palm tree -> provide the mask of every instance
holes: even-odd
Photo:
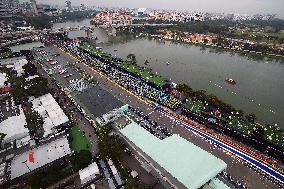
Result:
[[[149,63],[150,62],[146,59],[144,63],[144,65],[148,65]]]
[[[136,57],[134,54],[130,53],[131,54],[128,54],[126,58],[127,58],[128,61],[132,64],[136,65],[137,64]]]

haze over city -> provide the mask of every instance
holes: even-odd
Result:
[[[284,189],[284,85],[284,21],[283,0],[85,0],[0,0],[0,188],[31,189],[217,189]]]
[[[257,14],[261,13],[264,14],[268,13],[273,14],[277,14],[277,17],[284,18],[284,0],[241,0],[237,1],[233,0],[145,0],[141,1],[135,0],[83,0],[79,1],[75,0],[71,0],[72,4],[76,5],[80,5],[82,3],[89,6],[95,6],[118,7],[130,7],[136,8],[140,7],[162,9],[173,9],[195,11],[199,11],[225,13],[230,13],[253,14]],[[40,0],[37,2],[52,4],[64,5],[65,0]]]

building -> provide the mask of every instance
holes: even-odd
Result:
[[[30,150],[16,156],[12,159],[10,166],[11,171],[10,176],[11,180],[22,176],[40,168],[48,164],[64,157],[67,155],[71,154],[71,150],[69,147],[69,143],[66,136],[65,136],[46,144],[42,145]]]
[[[160,140],[149,132],[132,121],[132,122],[118,131],[120,135],[134,152],[135,157],[147,171],[158,177],[162,184],[167,188],[179,188],[198,189],[206,186],[210,183],[215,186],[215,188],[225,189],[230,188],[217,178],[217,175],[227,168],[226,163],[214,156],[175,134],[167,138]]]
[[[43,15],[44,13],[43,7],[41,5],[37,4],[35,0],[30,0],[32,8],[32,12],[36,15],[39,16]]]
[[[43,137],[47,137],[50,135],[55,134],[57,133],[57,129],[62,126],[66,126],[69,122],[69,120],[61,108],[55,100],[51,94],[47,94],[38,98],[31,100],[32,106],[33,109],[39,113],[42,117],[44,121],[43,127],[44,131],[44,133]]]
[[[80,10],[82,11],[86,10],[86,6],[84,4],[80,4]]]
[[[18,76],[21,76],[24,72],[23,68],[22,67],[29,62],[27,61],[25,56],[20,56],[18,57],[8,58],[4,59],[0,59],[0,67],[4,67],[11,68],[16,71]]]
[[[128,25],[132,25],[133,18],[132,17],[128,12],[122,11],[104,11],[106,12],[101,12],[94,17],[92,21],[95,24],[100,25],[104,25],[108,26],[113,25],[117,25],[121,26],[121,25],[125,26]]]
[[[0,88],[1,88],[5,87],[5,83],[7,80],[6,73],[0,73]]]
[[[26,119],[22,109],[20,107],[20,114],[17,116],[12,116],[6,119],[0,123],[0,133],[4,134],[5,135],[2,141],[2,145],[4,145],[10,143],[16,142],[17,146],[20,146],[25,144],[29,142],[30,140],[29,131],[27,127],[26,129]]]
[[[71,10],[72,8],[71,3],[72,2],[68,0],[68,1],[65,2],[65,3],[66,8],[65,6],[66,10]]]
[[[79,174],[81,182],[81,185],[84,185],[91,181],[92,181],[97,178],[100,174],[99,168],[98,167],[96,163],[97,162],[95,162],[91,164],[87,167],[81,170],[79,170]]]
[[[9,12],[6,6],[5,5],[4,1],[1,0],[0,3],[0,17],[2,17],[3,16],[4,17],[8,12],[9,14]]]
[[[11,88],[11,87],[7,80],[7,74],[5,73],[0,73],[0,96],[9,92],[10,92]]]
[[[145,15],[146,8],[138,8],[137,12],[137,16],[141,17]]]

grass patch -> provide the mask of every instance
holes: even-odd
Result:
[[[187,109],[192,111],[193,112],[197,113],[201,113],[201,111],[203,111],[205,107],[203,103],[200,101],[193,101],[189,99],[188,99],[185,106]]]
[[[140,75],[142,78],[148,81],[153,83],[158,86],[162,86],[167,83],[167,80],[162,77],[158,75],[153,74],[148,70],[146,70],[136,65],[129,64],[129,63],[125,61],[125,62],[120,65],[120,67],[134,74]],[[112,59],[111,55],[102,51],[96,49],[96,48],[89,45],[85,43],[80,46],[81,49],[86,50],[93,55],[102,57],[103,58],[111,61]]]
[[[239,130],[243,133],[247,135],[251,135],[254,130],[255,127],[256,129],[256,125],[252,123],[247,123],[243,121],[238,117],[233,116],[229,121],[229,125],[233,127],[234,129]]]
[[[140,76],[147,81],[153,83],[158,86],[162,86],[166,84],[167,82],[167,80],[162,77],[163,76],[152,74],[149,70],[145,69],[142,68],[136,65],[130,64],[126,62],[125,62],[121,64],[120,67],[134,74],[136,74]]]
[[[7,51],[5,52],[1,52],[0,54],[0,58],[5,58],[9,57],[13,55],[13,52],[11,51]]]
[[[284,141],[284,137],[283,133],[280,129],[278,130],[277,130],[271,126],[268,126],[264,128],[264,135],[266,140],[270,141],[275,144],[281,146]]]
[[[85,43],[85,44],[80,45],[80,47],[81,49],[89,51],[91,54],[102,57],[109,59],[111,58],[111,55],[102,51],[96,49],[96,48]]]
[[[71,144],[71,149],[75,151],[76,152],[80,152],[82,150],[90,150],[91,144],[89,140],[85,137],[83,133],[78,126],[74,126],[76,127],[72,127],[72,129],[70,131],[70,135],[72,139]]]

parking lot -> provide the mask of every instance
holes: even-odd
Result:
[[[93,69],[85,64],[79,63],[75,65],[97,80],[102,88],[110,93],[120,100],[130,105],[136,109],[143,112],[143,120],[147,116],[145,121],[142,122],[147,122],[147,119],[156,121],[158,126],[165,127],[172,133],[176,133],[205,150],[211,153],[225,161],[228,164],[227,173],[231,175],[235,179],[246,185],[249,188],[257,189],[261,187],[266,188],[279,188],[269,181],[265,179],[265,177],[260,176],[241,162],[238,161],[233,158],[217,148],[215,148],[210,144],[193,133],[182,127],[180,123],[176,120],[168,117],[162,114],[154,108],[147,105],[140,99],[134,96],[130,93],[119,86],[112,81]],[[59,53],[69,61],[77,61],[59,49],[53,48],[57,53]],[[135,116],[135,112],[131,112],[138,120],[141,119],[141,116]],[[159,134],[161,133],[151,126],[151,128]]]
[[[86,82],[87,87],[81,91],[76,91],[75,86],[76,88],[76,82],[82,79],[84,79],[82,75],[73,69],[72,70],[72,66],[75,62],[65,57],[60,55],[55,51],[52,48],[46,47],[40,49],[35,52],[36,58],[41,64],[44,69],[56,80],[60,83],[62,87],[69,91],[72,96],[80,101],[79,103],[84,105],[84,109],[85,108],[96,117],[102,116],[104,114],[116,108],[122,107],[123,103],[116,98],[111,94],[98,85],[92,85]],[[74,82],[72,87],[70,82]]]

